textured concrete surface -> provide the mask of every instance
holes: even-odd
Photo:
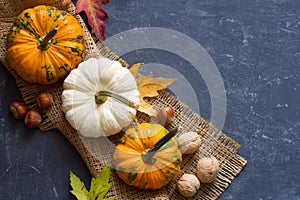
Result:
[[[166,0],[158,1],[136,0],[115,0],[104,6],[110,18],[106,22],[106,38],[130,29],[145,27],[159,27],[175,30],[188,36],[204,47],[215,63],[222,77],[225,88],[227,102],[225,123],[222,131],[240,143],[241,147],[238,153],[248,160],[247,166],[220,198],[224,200],[235,199],[283,199],[300,200],[300,161],[299,157],[300,151],[300,111],[299,107],[300,97],[300,72],[299,68],[300,58],[300,5],[298,0],[256,0],[252,1],[242,0],[226,1],[209,0]],[[77,152],[58,131],[51,131],[43,133],[36,129],[32,130],[26,129],[21,121],[16,121],[9,113],[7,108],[10,102],[21,97],[13,79],[2,65],[0,71],[0,199],[74,199],[69,192],[69,170],[77,174],[87,183],[90,178],[88,171]],[[200,113],[205,119],[210,120],[211,110],[211,97],[203,78],[192,65],[185,60],[169,52],[155,49],[139,49],[124,55],[123,58],[131,64],[136,62],[153,63],[168,66],[174,69],[183,81],[171,89],[178,97]],[[160,70],[144,67],[143,72],[163,75]],[[183,91],[188,89],[196,93],[188,97]],[[193,104],[193,97],[199,102],[199,108]]]

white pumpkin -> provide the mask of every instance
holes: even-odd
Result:
[[[124,127],[128,126],[136,114],[136,109],[140,102],[140,96],[135,79],[129,70],[121,66],[121,64],[117,61],[113,61],[106,58],[94,59],[96,58],[91,58],[79,64],[78,68],[72,70],[65,80],[63,86],[64,90],[62,94],[62,108],[65,113],[66,118],[73,128],[79,131],[83,136],[90,137],[109,136],[117,133]]]

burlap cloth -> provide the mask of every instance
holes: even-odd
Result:
[[[56,128],[65,136],[78,151],[93,176],[105,165],[110,164],[113,151],[122,133],[116,135],[109,138],[90,139],[80,136],[67,122],[61,109],[62,81],[53,85],[48,86],[44,86],[37,84],[30,84],[22,80],[14,71],[9,68],[6,58],[6,36],[11,25],[15,17],[24,9],[42,4],[47,5],[52,5],[62,9],[59,0],[38,0],[40,1],[26,0],[19,1],[11,0],[0,0],[0,42],[1,46],[0,53],[0,60],[14,77],[19,88],[24,101],[32,109],[37,110],[43,114],[43,121],[40,126],[40,130],[44,131]],[[161,91],[159,97],[147,100],[158,110],[165,105],[169,105],[174,108],[176,117],[174,124],[180,124],[184,131],[196,131],[202,136],[203,140],[202,146],[197,153],[190,155],[184,155],[182,164],[180,177],[182,173],[195,173],[197,162],[201,157],[214,155],[221,163],[221,170],[216,180],[210,184],[202,184],[200,191],[191,199],[216,199],[230,184],[232,180],[236,177],[246,164],[246,160],[237,154],[240,145],[235,141],[216,129],[212,124],[202,118],[173,96],[165,91]],[[128,186],[119,179],[113,170],[111,181],[112,185],[112,189],[108,192],[107,197],[114,197],[117,199],[168,199],[174,200],[179,199],[186,199],[177,192],[176,187],[176,181],[173,181],[166,187],[156,191],[144,191]],[[81,17],[74,14],[74,5],[72,4],[65,9],[73,13],[85,31],[86,47],[86,59],[90,57],[101,57],[101,56],[120,61],[124,67],[128,67],[128,64],[99,42],[95,43],[90,33]],[[39,110],[35,98],[37,91],[48,90],[54,96],[54,103],[49,109],[43,110]],[[138,113],[137,118],[139,122],[149,122],[150,118],[146,114]]]

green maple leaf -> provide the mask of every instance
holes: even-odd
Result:
[[[112,188],[111,184],[109,184],[110,174],[110,168],[109,166],[105,166],[98,174],[96,178],[92,178],[91,183],[90,191],[87,191],[87,190],[84,184],[74,173],[70,172],[70,184],[72,188],[71,193],[79,200],[103,200],[108,191]],[[113,200],[113,198],[110,198],[106,200]]]
[[[86,188],[84,184],[74,173],[70,172],[70,184],[73,190],[69,191],[79,200],[89,200],[89,193]]]
[[[96,199],[98,200],[103,199],[107,192],[110,190],[111,186],[109,183],[110,175],[110,168],[107,166],[105,166],[98,174],[96,178],[92,178],[90,192],[90,197],[92,200]]]

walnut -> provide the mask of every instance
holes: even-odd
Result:
[[[190,174],[184,173],[181,178],[177,181],[177,188],[180,194],[185,197],[190,197],[194,196],[197,192],[197,191],[200,187],[200,182],[196,176],[192,174]]]
[[[199,134],[195,132],[188,132],[181,135],[176,139],[178,143],[179,148],[182,154],[191,154],[197,151],[201,145],[202,141],[202,140]]]
[[[205,157],[201,159],[198,162],[196,170],[197,170],[197,176],[201,182],[206,183],[211,183],[216,178],[218,174],[220,169],[220,165],[218,160],[214,157]]]

